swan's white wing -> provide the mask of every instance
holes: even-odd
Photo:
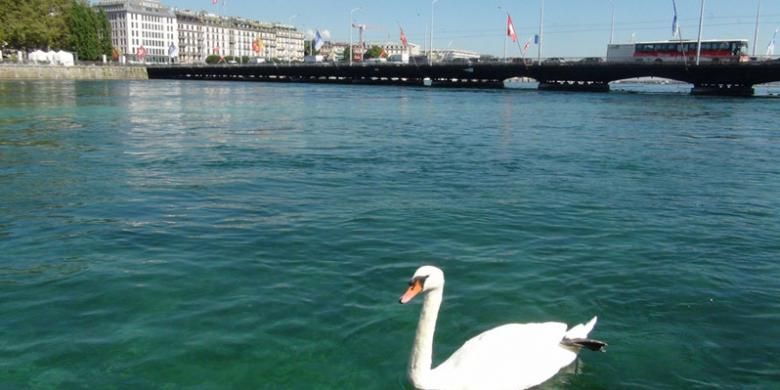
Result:
[[[553,376],[563,367],[573,362],[576,357],[575,353],[560,346],[560,342],[566,333],[567,324],[555,322],[525,324],[508,324],[487,331],[469,340],[447,360],[434,370],[435,378],[447,389],[480,389],[527,388],[541,383]]]

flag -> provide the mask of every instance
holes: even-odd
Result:
[[[218,2],[218,0],[212,0],[212,5],[216,5]]]
[[[513,42],[517,42],[517,35],[510,15],[508,13],[507,15],[507,36],[511,38]]]
[[[256,54],[260,54],[263,50],[264,49],[264,45],[263,40],[259,37],[258,37],[253,41],[252,45],[252,49]]]
[[[673,4],[674,15],[673,20],[672,33],[673,37],[679,37],[680,30],[678,20],[677,10],[676,5],[676,1],[672,0]]]
[[[171,43],[168,49],[168,53],[169,57],[173,58],[177,57],[177,48],[175,44],[173,43]]]
[[[408,41],[406,36],[402,28],[398,27],[400,28],[400,38],[403,48],[407,48],[408,44]]]
[[[774,55],[774,51],[776,39],[777,34],[780,29],[779,27],[778,29],[776,29],[770,42],[767,48],[767,54],[765,55],[770,56]]]
[[[538,34],[535,34],[534,37],[534,44],[539,44],[540,38]]]
[[[522,54],[522,55],[524,58],[530,45],[536,36],[531,36],[533,37],[529,37],[527,41],[525,43],[523,47]]]
[[[316,32],[316,34],[314,40],[314,46],[313,44],[314,50],[321,50],[319,49],[323,46],[324,42],[318,29]]]
[[[137,59],[143,61],[146,55],[146,50],[143,46],[139,46],[136,50],[136,55]]]

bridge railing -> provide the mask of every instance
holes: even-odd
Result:
[[[620,63],[633,65],[633,61],[611,61],[604,57],[547,57],[541,59],[541,63],[537,58],[514,58],[486,60],[466,60],[433,62],[434,66],[441,65],[476,65],[480,64],[489,65],[512,64],[538,65],[551,66],[598,65],[600,64],[609,65]],[[160,67],[181,67],[210,68],[219,67],[230,68],[255,67],[346,67],[351,65],[345,62],[322,61],[324,62],[275,62],[240,64],[221,63],[217,64],[195,63],[155,64],[147,64],[147,66]],[[354,62],[351,67],[367,67],[428,66],[427,63],[413,62],[405,63],[389,61],[385,62]],[[780,61],[780,56],[761,56],[751,57],[749,61],[740,63],[745,65],[756,64],[765,64],[772,62]],[[663,61],[659,62],[641,62],[645,65],[650,64],[659,66],[670,65],[679,65],[680,61]]]

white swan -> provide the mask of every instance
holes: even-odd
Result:
[[[432,266],[423,266],[416,271],[409,284],[409,289],[400,297],[400,303],[405,304],[420,292],[425,295],[409,364],[408,375],[411,382],[417,389],[453,390],[460,389],[523,389],[540,384],[553,376],[562,368],[575,361],[577,351],[583,347],[595,350],[603,350],[605,343],[585,338],[595,325],[597,318],[593,317],[587,324],[580,324],[568,330],[566,324],[557,322],[503,325],[484,332],[469,340],[448,359],[432,370],[432,358],[433,340],[437,317],[443,295],[444,275],[440,269]]]

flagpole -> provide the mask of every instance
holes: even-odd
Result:
[[[759,31],[760,15],[761,5],[761,1],[759,0],[757,9],[755,26],[753,42],[753,47],[752,56],[756,58],[756,52],[758,44],[757,42]]]
[[[703,20],[705,0],[701,0],[700,15],[699,28],[697,45],[696,64],[698,66],[700,65],[701,47],[702,36],[703,28]]]
[[[353,28],[354,21],[353,16],[354,12],[358,11],[361,8],[357,7],[359,8],[353,8],[350,12],[349,30],[350,34],[349,58],[349,65],[352,66],[354,53],[353,52],[354,48],[353,47]]]
[[[434,20],[434,4],[439,0],[432,0],[431,5],[431,23],[430,36],[429,61],[429,65],[432,65],[433,61],[433,42]]]
[[[504,50],[503,54],[505,64],[507,61],[507,50],[508,30],[508,26],[505,26],[504,37],[505,37],[504,42],[504,46],[503,50]],[[508,12],[507,15],[509,15]]]
[[[544,11],[544,0],[541,0],[540,18],[539,31],[538,55],[538,63],[541,64],[542,51],[543,41],[543,33]]]

